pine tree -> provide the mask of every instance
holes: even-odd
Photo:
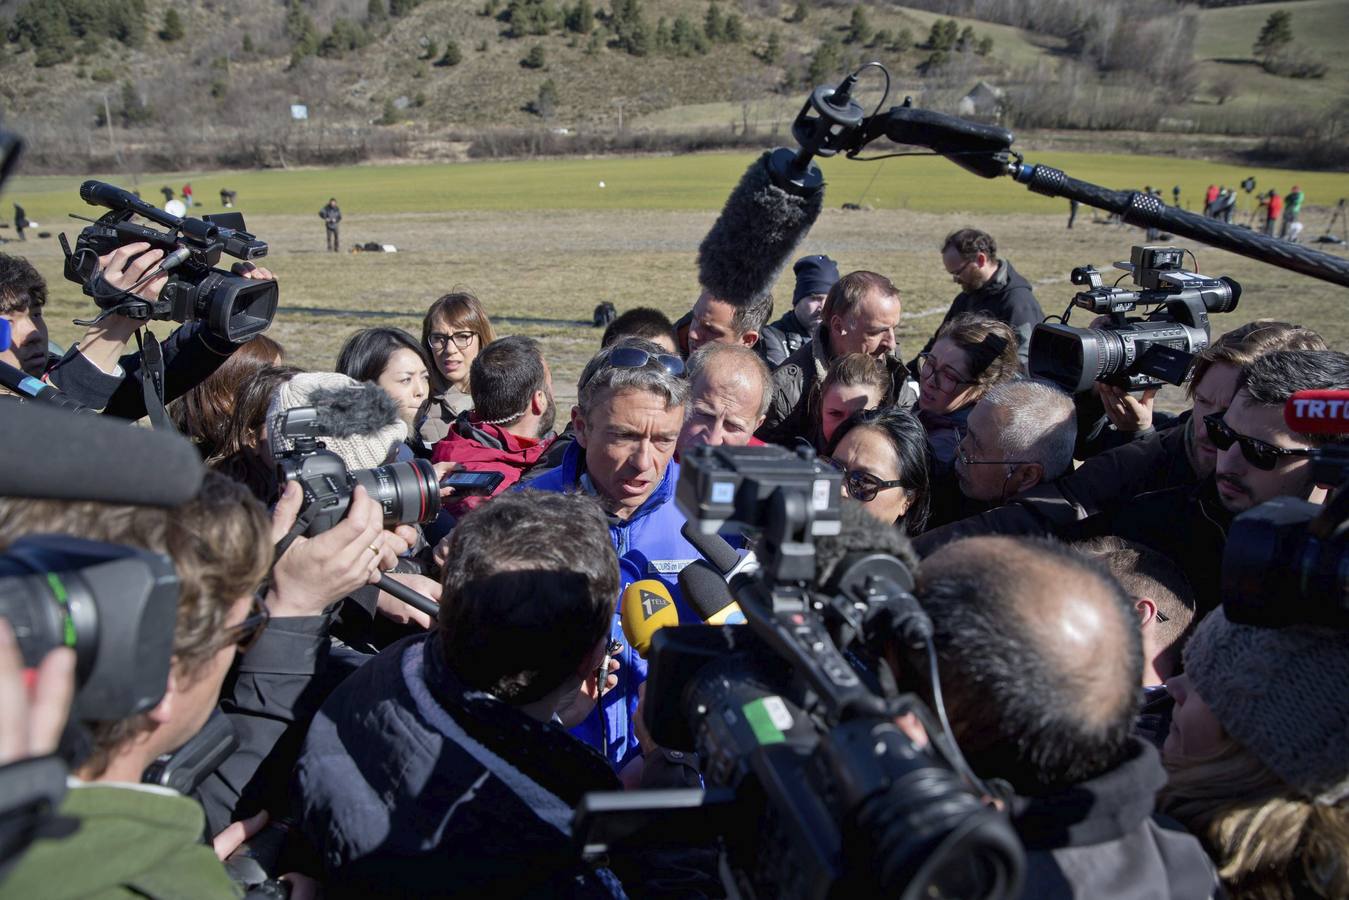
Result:
[[[246,54],[254,52],[254,45],[250,33],[244,33],[242,40],[241,51]]]
[[[707,9],[704,21],[704,32],[709,41],[715,43],[724,41],[724,20],[719,6],[716,0],[712,0]]]
[[[847,38],[848,43],[864,45],[869,41],[872,35],[872,28],[862,6],[859,5],[853,8]]]
[[[780,61],[782,53],[781,46],[781,42],[778,33],[775,31],[769,34],[764,48],[760,54],[760,58],[765,64],[774,65]]]
[[[727,44],[739,44],[745,39],[745,31],[743,23],[739,15],[732,13],[728,13],[724,20],[723,27],[724,39]]]
[[[447,42],[442,55],[435,65],[439,67],[450,67],[458,65],[462,59],[462,54],[456,41],[451,40]]]
[[[388,11],[386,6],[384,0],[368,0],[367,9],[367,22],[374,23],[385,21],[388,17]]]
[[[594,11],[590,0],[577,0],[576,5],[566,13],[565,25],[569,31],[579,34],[588,34],[594,28]]]
[[[537,97],[533,105],[533,111],[542,118],[546,120],[552,118],[556,111],[559,101],[558,91],[551,77],[543,82],[538,91]]]
[[[836,81],[841,65],[841,49],[835,37],[831,33],[817,49],[810,62],[807,73],[808,79],[811,85],[816,85],[831,81]]]
[[[531,69],[543,69],[546,65],[545,48],[541,45],[534,45],[525,58],[521,60],[521,66]]]
[[[809,8],[806,0],[798,0],[797,4],[788,20],[790,23],[800,23],[805,21],[809,14]]]
[[[1291,25],[1292,14],[1284,9],[1269,14],[1253,46],[1253,54],[1258,58],[1264,60],[1276,55],[1289,47],[1293,41],[1293,35]]]
[[[185,36],[185,30],[180,15],[175,7],[170,6],[165,13],[162,27],[158,35],[164,42],[172,42],[180,40]]]

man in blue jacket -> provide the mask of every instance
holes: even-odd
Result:
[[[679,533],[686,520],[673,501],[680,467],[673,459],[689,395],[681,360],[652,342],[628,337],[601,351],[585,368],[578,384],[578,404],[571,413],[575,440],[567,449],[559,466],[528,483],[534,490],[587,493],[597,498],[608,517],[611,537],[620,562],[622,589],[638,579],[659,579],[670,590],[684,624],[700,621],[681,600],[677,579],[682,568],[701,555]],[[601,748],[617,770],[640,753],[632,721],[636,711],[638,686],[646,678],[646,664],[626,643],[620,656],[619,685],[605,695],[600,708],[572,732],[591,747]],[[616,610],[611,627],[614,640],[624,641],[620,619]]]

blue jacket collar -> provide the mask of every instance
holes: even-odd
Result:
[[[644,503],[625,521],[609,515],[610,524],[616,527],[624,527],[652,513],[674,498],[679,472],[679,465],[672,458],[666,468],[660,483]],[[566,449],[561,465],[562,470],[567,473],[567,482],[578,489],[582,489],[582,477],[585,473],[584,450],[578,442],[573,441]]]

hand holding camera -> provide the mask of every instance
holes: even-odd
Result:
[[[352,491],[348,514],[330,529],[313,537],[297,536],[273,567],[273,588],[266,599],[272,615],[278,617],[319,615],[330,604],[367,584],[378,581],[384,570],[394,567],[399,554],[405,552],[416,539],[415,531],[405,524],[386,532],[382,507],[360,485]],[[304,493],[298,483],[290,482],[273,512],[273,537],[279,539],[290,531],[304,503]]]

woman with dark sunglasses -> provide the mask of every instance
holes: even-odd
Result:
[[[868,513],[880,521],[898,525],[911,535],[920,533],[926,524],[929,507],[929,452],[925,431],[915,415],[908,410],[891,407],[854,413],[835,430],[826,459],[844,472],[844,490],[847,495],[863,503]]]

